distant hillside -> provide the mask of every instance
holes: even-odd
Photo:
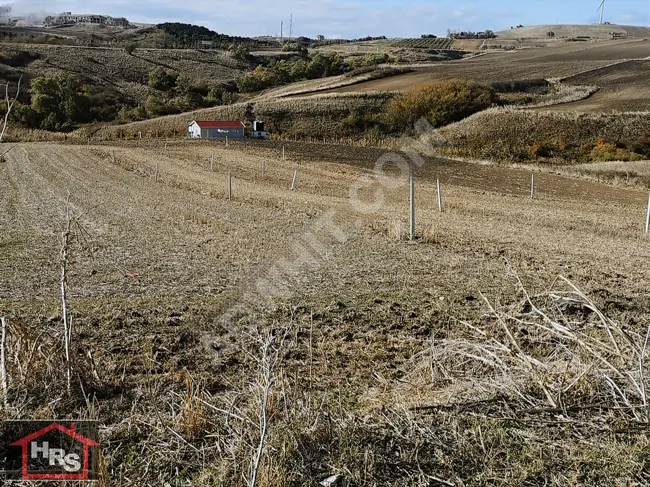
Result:
[[[201,45],[208,45],[214,48],[227,48],[233,44],[244,44],[250,47],[279,47],[279,43],[269,40],[252,39],[252,38],[220,34],[205,27],[182,23],[165,23],[155,26],[165,34],[165,43],[167,47],[182,48],[190,48],[201,47]]]
[[[579,38],[588,38],[596,40],[610,39],[614,36],[627,37],[650,37],[650,27],[636,26],[627,26],[612,24],[598,24],[590,25],[568,24],[560,24],[556,25],[541,25],[522,27],[497,32],[498,39],[514,39],[518,40],[529,39],[549,39],[548,33],[553,31],[554,37],[558,39]]]

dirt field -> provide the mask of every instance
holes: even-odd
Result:
[[[170,143],[164,156],[162,144],[145,141],[111,145],[18,144],[0,167],[0,315],[10,316],[9,363],[10,402],[26,415],[76,416],[88,408],[84,399],[58,401],[65,389],[54,363],[59,352],[23,370],[14,362],[34,346],[47,351],[60,328],[59,277],[61,235],[68,200],[87,233],[74,246],[68,280],[79,374],[90,349],[97,377],[79,379],[100,423],[107,485],[139,485],[180,481],[200,485],[243,485],[259,435],[256,413],[259,345],[267,339],[281,347],[269,404],[269,431],[260,469],[260,486],[300,485],[339,473],[356,485],[414,485],[422,475],[443,479],[443,485],[511,485],[515,483],[570,485],[575,475],[594,485],[616,479],[638,479],[644,468],[645,435],[597,429],[601,417],[607,424],[632,425],[628,410],[615,409],[598,361],[581,371],[588,357],[563,360],[572,342],[537,334],[514,274],[519,276],[535,301],[553,300],[545,291],[562,287],[553,280],[561,273],[582,289],[634,341],[647,327],[650,246],[642,234],[647,193],[539,173],[536,200],[528,198],[529,171],[427,159],[416,173],[418,243],[404,242],[408,203],[406,186],[383,189],[384,201],[373,213],[361,213],[350,198],[357,187],[362,202],[375,202],[377,187],[362,189],[382,151],[315,144],[285,144],[287,160],[280,160],[280,144],[232,144],[228,149],[207,143]],[[546,364],[549,380],[537,386],[518,359],[496,344],[507,339],[480,293],[498,310],[523,319],[505,318],[519,346]],[[507,371],[466,369],[468,358],[452,367],[449,354],[462,343],[491,348],[511,365]],[[602,345],[607,339],[599,318],[578,302],[561,308],[584,341],[594,332]],[[445,211],[439,214],[435,206],[435,177],[442,180]],[[632,406],[642,400],[614,374]],[[598,400],[599,412],[592,414],[572,407]],[[225,199],[227,172],[233,173],[233,201]],[[550,411],[559,399],[566,410],[561,419]],[[560,423],[566,416],[580,425],[578,433]],[[224,311],[241,306],[234,320],[224,321]],[[473,329],[487,335],[479,342],[467,335]],[[259,285],[268,277],[284,291]],[[330,211],[336,231],[321,222]],[[609,360],[622,367],[614,351],[606,347]],[[544,451],[564,447],[562,459]],[[295,190],[290,191],[293,170],[298,169]],[[48,381],[37,380],[42,370],[49,370]],[[569,389],[561,377],[578,381]],[[159,181],[152,178],[157,163]]]
[[[630,61],[599,69],[567,78],[563,81],[568,84],[599,86],[599,91],[587,99],[573,103],[554,106],[552,110],[563,111],[579,111],[590,112],[615,111],[650,111],[650,59],[641,61]]]

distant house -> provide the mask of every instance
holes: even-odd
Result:
[[[187,137],[190,138],[245,138],[245,125],[240,121],[192,121],[188,123]]]

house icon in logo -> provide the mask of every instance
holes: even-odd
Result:
[[[10,444],[9,447],[21,447],[21,466],[22,478],[26,480],[88,480],[90,472],[90,448],[100,446],[96,441],[80,434],[75,431],[76,423],[72,422],[67,428],[57,423],[53,423]]]

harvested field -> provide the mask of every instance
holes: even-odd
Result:
[[[593,85],[599,88],[598,92],[586,99],[573,103],[554,106],[553,110],[562,111],[598,112],[617,111],[650,111],[650,60],[642,60],[638,61],[629,61],[569,77],[563,80],[564,84],[581,85]]]
[[[505,39],[548,39],[547,33],[553,31],[556,39],[587,37],[594,40],[607,39],[611,39],[612,33],[616,33],[620,35],[639,37],[646,37],[650,36],[650,27],[627,26],[614,24],[598,25],[561,24],[559,25],[540,25],[518,28],[497,32],[497,37]]]
[[[456,78],[490,82],[539,78],[564,78],[581,73],[606,67],[619,60],[643,58],[650,56],[650,41],[627,40],[592,43],[587,45],[557,44],[552,47],[524,49],[505,52],[493,52],[474,58],[433,64],[427,67],[417,69],[412,73],[332,89],[331,92],[400,91],[419,83],[435,80],[442,80]]]
[[[445,80],[457,78],[491,83],[512,80],[523,80],[537,78],[554,78],[568,76],[574,73],[605,66],[608,62],[604,61],[538,64],[533,62],[508,62],[507,54],[499,55],[491,54],[471,60],[453,61],[433,65],[428,68],[418,69],[410,73],[333,89],[329,92],[340,93],[390,91],[400,91],[405,90],[417,84],[435,80]]]
[[[442,479],[443,485],[506,486],[518,484],[570,486],[577,477],[590,486],[645,479],[647,442],[638,386],[638,356],[649,317],[648,241],[641,233],[647,193],[539,173],[537,200],[527,198],[529,171],[425,159],[425,167],[417,172],[418,244],[401,241],[408,206],[406,186],[383,190],[384,202],[372,213],[359,213],[351,203],[350,192],[382,153],[374,150],[288,143],[288,161],[279,160],[279,145],[235,143],[228,149],[204,142],[171,142],[164,157],[162,143],[136,141],[113,145],[18,144],[0,167],[0,314],[9,316],[9,402],[25,416],[78,417],[92,400],[92,415],[100,421],[105,485],[134,486],[181,482],[193,485],[244,485],[259,438],[260,350],[271,347],[268,427],[259,468],[259,487],[310,484],[340,472],[353,485],[412,486],[424,478]],[[60,241],[69,190],[72,209],[86,229],[89,246],[76,240],[68,275],[69,303],[75,325],[75,371],[83,388],[67,399],[61,370],[59,285]],[[434,176],[443,179],[445,213],[434,208]],[[274,269],[277,288],[265,295],[259,281]],[[232,202],[224,199],[225,177],[230,170],[234,178]],[[24,365],[32,345],[44,353],[28,367]],[[331,211],[338,233],[323,225],[319,218]],[[83,375],[89,352],[97,376]],[[299,168],[296,190],[288,191],[293,168]],[[586,294],[577,294],[558,274],[566,276]],[[224,321],[223,311],[239,306],[232,320]],[[157,184],[151,177],[156,162],[160,170]],[[215,152],[215,171],[209,171],[209,158]],[[564,327],[550,332],[548,319]],[[607,366],[579,344],[601,355]],[[373,200],[373,188],[360,196]]]

